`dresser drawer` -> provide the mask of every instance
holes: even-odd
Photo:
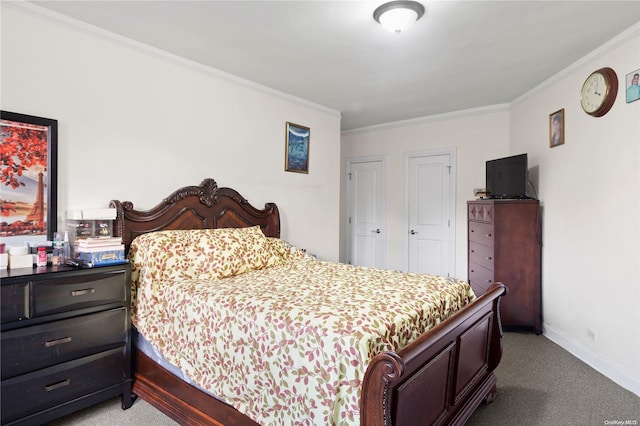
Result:
[[[468,203],[468,220],[480,221],[488,223],[493,223],[494,207],[492,203]]]
[[[2,333],[1,344],[1,355],[2,359],[1,370],[2,379],[33,371],[81,357],[124,345],[127,339],[127,310],[123,307],[118,309],[111,310],[14,330]]]
[[[6,423],[32,413],[52,407],[114,385],[121,384],[125,377],[123,373],[124,348],[118,348],[65,363],[2,381],[1,389],[2,413],[2,424]]]
[[[489,287],[494,281],[494,272],[475,263],[469,263],[469,282],[477,296],[484,294]]]
[[[486,246],[493,247],[494,243],[493,226],[492,224],[470,221],[468,225],[469,229],[469,241],[473,241]]]
[[[494,251],[492,247],[488,247],[484,245],[471,241],[469,243],[469,262],[477,264],[484,267],[489,270],[494,271]]]
[[[21,282],[21,283],[1,285],[1,307],[0,314],[2,323],[12,322],[27,318],[26,314],[28,303],[28,282]]]
[[[62,278],[56,278],[45,281],[32,281],[32,301],[30,317],[35,317],[111,303],[124,303],[126,299],[125,271],[99,272],[77,276],[69,276]]]

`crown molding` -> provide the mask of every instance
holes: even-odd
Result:
[[[341,135],[366,133],[403,127],[414,126],[435,122],[487,114],[492,113],[510,111],[510,104],[497,104],[495,105],[487,106],[439,114],[398,121],[380,124],[343,131]]]
[[[522,95],[511,102],[512,107],[541,92],[583,67],[609,53],[623,44],[640,35],[640,22],[638,22],[612,39],[602,45],[551,77]]]

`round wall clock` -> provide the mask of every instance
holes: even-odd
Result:
[[[617,95],[618,87],[618,79],[614,70],[610,68],[606,67],[595,71],[587,77],[582,87],[580,100],[583,110],[588,114],[594,117],[600,117],[606,114],[610,110],[614,103]]]

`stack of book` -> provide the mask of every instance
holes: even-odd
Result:
[[[120,237],[91,237],[87,238],[76,239],[74,247],[74,258],[86,266],[99,266],[124,263],[126,262],[124,254],[124,245]]]

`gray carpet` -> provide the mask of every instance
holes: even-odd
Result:
[[[531,334],[505,333],[503,359],[496,372],[498,379],[498,396],[493,403],[481,406],[470,419],[466,426],[479,426],[520,425],[535,426],[560,425],[601,426],[605,425],[640,426],[640,397],[624,389],[577,359],[545,337]],[[66,417],[52,424],[58,426],[110,426],[115,425],[148,426],[166,426],[177,424],[140,399],[128,411],[121,410],[119,397]]]
[[[468,426],[503,425],[525,425],[529,426],[566,425],[626,425],[640,425],[640,397],[626,390],[593,369],[545,337],[529,334],[505,333],[503,358],[496,372],[498,383],[498,395],[492,404],[483,405],[476,411],[468,422]]]

